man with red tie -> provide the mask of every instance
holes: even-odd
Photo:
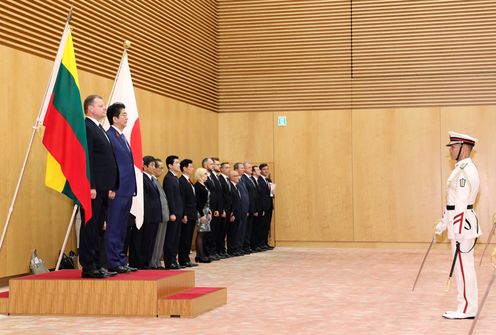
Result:
[[[132,198],[136,195],[137,189],[133,158],[131,148],[123,132],[127,125],[128,119],[124,104],[120,103],[115,103],[107,108],[107,118],[111,126],[106,132],[112,146],[118,169],[119,185],[114,199],[110,201],[109,205],[105,236],[105,253],[109,270],[119,273],[127,273],[138,269],[129,267],[127,258],[125,254],[124,247],[132,202]]]

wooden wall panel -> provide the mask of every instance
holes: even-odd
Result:
[[[351,30],[352,52],[353,108],[413,106],[437,106],[495,104],[496,100],[494,93],[496,86],[496,28],[493,23],[496,19],[496,5],[495,1],[481,0],[466,1],[460,0],[423,0],[417,1],[362,0],[351,2],[352,24]]]
[[[440,113],[438,108],[398,109],[353,110],[353,192],[355,241],[374,241],[411,242],[426,241],[432,234],[435,220],[442,215],[441,197],[440,150]]]
[[[62,243],[72,208],[71,202],[64,196],[44,186],[46,151],[41,143],[41,138],[37,135],[32,151],[11,222],[4,245],[0,251],[0,278],[28,272],[28,264],[31,248],[37,248],[48,266],[54,267],[58,250]],[[33,55],[0,45],[0,71],[2,78],[0,85],[0,143],[4,144],[0,149],[0,160],[4,163],[0,176],[0,232],[3,227],[25,153],[36,115],[41,104],[53,62]],[[217,113],[141,89],[135,90],[143,137],[143,153],[160,157],[163,161],[168,154],[176,154],[183,158],[193,158],[197,167],[204,156],[217,155],[218,145],[218,126]],[[79,71],[80,88],[82,97],[95,93],[107,99],[113,84],[112,80],[84,71]],[[73,235],[68,248],[75,249],[75,239]]]
[[[128,39],[133,43],[129,55],[134,78],[134,84],[138,87],[213,111],[217,111],[217,15],[216,0],[182,1],[137,1],[115,0],[106,1],[88,0],[0,0],[0,7],[0,43],[53,61],[70,4],[74,6],[72,23],[77,62],[80,69],[112,79],[119,63],[123,42]]]
[[[349,36],[350,14],[350,1],[305,0],[295,1],[272,0],[268,1],[250,0],[241,1],[231,0],[219,0],[218,8],[219,14],[218,38],[219,58],[219,112],[299,111],[326,110],[337,108],[350,107],[350,40]]]
[[[264,162],[268,163],[274,161],[274,147],[273,118],[272,113],[262,113],[229,113],[219,114],[219,154],[221,159],[232,163],[248,161],[255,162]]]
[[[275,205],[276,239],[282,242],[298,241],[302,242],[337,241],[353,241],[352,178],[352,152],[351,115],[349,110],[334,110],[336,111],[306,112],[287,112],[287,126],[274,128],[274,156],[277,188]],[[278,121],[275,113],[273,122]]]

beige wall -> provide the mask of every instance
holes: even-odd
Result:
[[[31,248],[36,248],[49,267],[54,267],[58,251],[61,247],[72,208],[71,202],[64,196],[44,186],[46,152],[41,143],[41,138],[38,133],[35,138],[24,177],[4,244],[0,252],[0,278],[7,276],[28,272],[28,265]],[[0,159],[2,166],[0,177],[0,230],[4,224],[22,164],[37,113],[41,104],[53,62],[0,45],[0,72],[2,76],[0,83]],[[142,128],[143,153],[157,156],[164,160],[166,155],[174,153],[182,157],[191,157],[197,164],[206,155],[216,155],[218,149],[217,114],[195,106],[140,89],[136,89],[136,96]],[[82,98],[94,92],[108,98],[113,81],[87,72],[79,71],[80,86]],[[73,234],[67,250],[75,249],[75,238]]]
[[[274,236],[279,245],[329,245],[348,241],[355,245],[386,243],[430,242],[435,222],[442,214],[446,179],[452,167],[445,145],[448,139],[447,130],[454,130],[470,133],[481,140],[475,148],[474,160],[480,170],[481,190],[476,207],[483,230],[487,233],[491,227],[491,217],[496,209],[491,193],[496,185],[496,178],[491,172],[496,163],[494,154],[496,138],[494,131],[496,107],[467,107],[335,110],[318,112],[238,113],[219,114],[219,156],[227,160],[271,161],[277,186]],[[287,115],[287,127],[277,127],[277,115]],[[262,148],[259,155],[252,149],[258,146]]]

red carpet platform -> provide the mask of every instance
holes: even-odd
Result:
[[[63,270],[59,271],[10,279],[9,286],[10,291],[0,294],[0,313],[16,315],[87,315],[138,316],[178,316],[193,317],[227,302],[227,290],[223,288],[195,288],[195,275],[193,271],[142,270],[132,273],[119,275],[103,279],[81,278],[81,270]]]

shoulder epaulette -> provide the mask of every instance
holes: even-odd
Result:
[[[464,169],[468,164],[469,163],[465,163],[461,165],[460,164],[460,169]]]

